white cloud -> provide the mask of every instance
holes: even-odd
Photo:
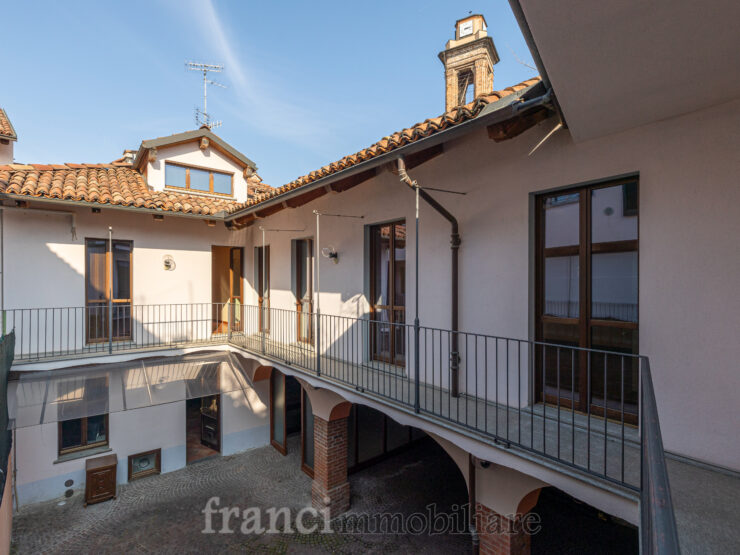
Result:
[[[319,115],[322,110],[313,110],[295,102],[288,93],[295,91],[295,86],[286,86],[279,82],[274,75],[266,74],[258,68],[248,66],[234,49],[227,30],[220,19],[212,2],[208,0],[201,2],[195,2],[193,14],[196,18],[204,40],[208,41],[225,68],[237,104],[226,108],[230,116],[236,117],[246,124],[267,135],[299,145],[303,148],[310,149],[320,154],[328,153],[325,147],[332,143],[334,134],[329,126]],[[306,104],[311,103],[310,99],[306,99]]]

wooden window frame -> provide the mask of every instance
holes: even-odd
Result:
[[[396,359],[396,325],[406,325],[406,307],[395,306],[395,268],[396,264],[395,251],[395,228],[399,225],[406,227],[406,219],[398,220],[370,225],[369,255],[370,259],[370,320],[377,323],[370,326],[370,359],[405,368],[408,345],[404,345],[404,355],[402,360]],[[394,279],[388,281],[389,305],[376,305],[374,301],[376,297],[376,284],[375,279],[377,262],[375,258],[376,242],[376,235],[375,230],[385,226],[391,226],[390,241],[390,258],[389,263]],[[388,324],[390,328],[389,347],[389,358],[378,355],[376,347],[378,321],[376,317],[376,310],[386,310],[390,316]],[[403,321],[395,322],[395,311],[403,312]],[[404,329],[404,344],[406,334]],[[404,271],[404,280],[407,275]]]
[[[579,348],[591,348],[591,330],[595,327],[610,327],[636,330],[639,335],[639,322],[603,320],[592,317],[592,284],[591,261],[592,255],[600,253],[637,252],[639,261],[639,210],[640,188],[638,174],[582,184],[557,191],[538,193],[535,198],[535,341],[544,341],[544,323],[578,324]],[[591,195],[592,191],[636,182],[636,211],[623,211],[623,216],[634,216],[638,218],[637,238],[632,240],[592,243],[592,215]],[[579,256],[579,317],[573,318],[545,315],[545,261],[548,257]],[[544,202],[548,197],[579,194],[579,244],[546,248]],[[558,402],[561,407],[603,415],[604,407],[594,404],[580,388],[573,399],[548,395],[542,389],[542,363],[539,350],[537,348],[535,367],[535,400],[551,403]],[[579,384],[586,384],[588,380],[588,351],[581,351],[576,361]],[[636,423],[637,415],[625,412],[625,422]],[[607,418],[620,418],[618,412],[607,409]],[[638,296],[637,303],[639,315],[639,265],[638,261]]]
[[[58,421],[58,456],[60,456],[105,446],[110,445],[110,436],[109,415],[104,413],[105,430],[106,440],[89,444],[87,442],[87,431],[88,417],[82,417],[78,419],[72,419],[66,420],[63,422],[79,420],[81,421],[81,445],[72,447],[62,448],[62,421]]]
[[[108,303],[108,298],[112,289],[111,285],[112,275],[110,275],[111,267],[111,258],[112,254],[108,239],[98,238],[85,238],[85,286],[85,337],[86,343],[99,343],[108,341],[107,335],[108,331],[107,324],[102,338],[90,338],[89,322],[90,306],[103,306],[107,311]],[[88,243],[103,241],[106,246],[105,269],[105,300],[101,303],[90,303],[89,286],[89,278],[90,272],[88,250]],[[113,239],[112,243],[126,244],[130,245],[129,269],[129,278],[130,298],[126,299],[112,299],[112,304],[128,304],[133,312],[133,291],[134,287],[133,278],[134,240]],[[133,340],[133,324],[129,335],[115,336],[111,339],[114,341],[129,341]],[[133,313],[130,317],[133,321]]]
[[[128,456],[128,481],[139,479],[144,477],[161,473],[161,448],[151,450],[134,454]],[[155,454],[156,458],[155,468],[140,472],[136,474],[133,473],[133,460],[138,457]]]
[[[234,197],[234,172],[225,171],[196,165],[167,160],[165,163],[165,188],[172,189],[185,190],[192,192],[214,195],[224,197]],[[167,165],[177,166],[186,169],[186,182],[185,187],[167,184],[166,179],[166,169]],[[201,171],[209,172],[209,191],[190,187],[190,170],[195,169]],[[214,174],[228,175],[231,179],[230,194],[214,192]]]

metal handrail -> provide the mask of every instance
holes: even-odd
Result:
[[[677,528],[672,500],[660,426],[649,361],[648,357],[642,357],[641,380],[641,477],[640,500],[641,514],[640,537],[641,554],[672,554],[680,552]]]
[[[644,553],[677,553],[677,535],[649,360],[636,354],[572,346],[380,320],[230,303],[182,303],[167,305],[127,305],[109,310],[93,307],[76,307],[4,310],[3,318],[9,329],[16,329],[16,362],[34,361],[194,345],[233,344],[259,355],[392,402],[474,432],[496,444],[520,449],[639,493],[641,506],[641,544]],[[117,338],[95,335],[112,328]],[[640,438],[628,421],[640,422]],[[572,408],[586,399],[583,414]],[[576,369],[582,376],[585,366],[585,384],[576,380]],[[453,354],[453,333],[458,347]],[[458,373],[452,373],[452,356]],[[460,377],[458,383],[452,384],[454,374]]]

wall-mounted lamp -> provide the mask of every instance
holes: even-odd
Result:
[[[216,221],[214,220],[206,220],[206,225],[209,227],[215,227],[216,225]]]
[[[164,215],[158,214],[154,214],[153,217],[154,221],[160,222],[164,221]]]
[[[338,254],[334,247],[330,245],[329,247],[325,247],[321,249],[322,255],[323,256],[333,261],[334,264],[338,264]]]
[[[91,210],[93,214],[99,214],[101,213],[101,209],[96,207],[93,207]]]
[[[172,255],[167,255],[163,256],[163,266],[165,271],[174,271],[176,267],[176,264]]]

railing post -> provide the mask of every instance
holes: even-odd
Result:
[[[420,330],[419,319],[415,317],[414,324],[415,345],[414,348],[414,380],[415,396],[414,409],[416,413],[420,413],[420,386],[419,382],[420,376]]]
[[[265,334],[266,324],[266,310],[270,310],[264,307],[264,300],[258,308],[260,312],[258,320],[258,325],[260,326],[261,344],[261,351],[263,355],[266,353],[266,338]]]
[[[232,335],[232,326],[233,318],[232,311],[234,306],[230,300],[227,304],[228,308],[227,313],[227,342],[231,343]]]
[[[321,344],[320,339],[321,335],[320,318],[320,309],[317,308],[316,315],[316,338],[315,342],[316,370],[316,375],[320,377],[321,369]]]

